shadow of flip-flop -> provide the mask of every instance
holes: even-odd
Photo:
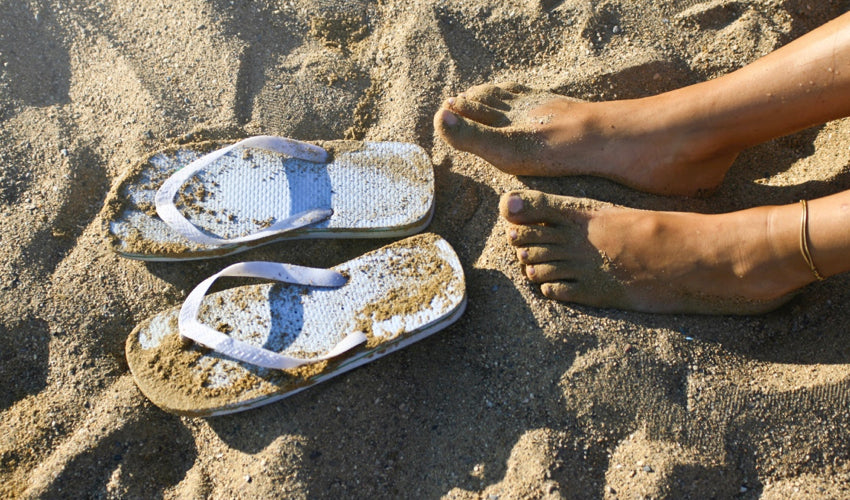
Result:
[[[71,73],[69,53],[62,40],[55,35],[65,31],[56,25],[49,9],[31,10],[31,4],[20,2],[5,2],[0,5],[0,18],[4,19],[3,28],[0,32],[0,45],[4,54],[5,72],[11,99],[29,107],[41,107],[65,104],[71,101],[69,97]],[[4,110],[0,108],[0,119]]]
[[[94,498],[109,494],[109,483],[115,483],[119,489],[111,493],[124,498],[150,498],[152,477],[144,471],[154,471],[158,492],[184,481],[186,473],[195,463],[197,452],[192,434],[178,418],[152,408],[144,412],[129,425],[123,427],[75,457],[62,468],[60,474],[51,480],[50,485],[44,495],[49,498]]]
[[[0,395],[0,411],[4,411],[12,406],[16,402],[28,396],[36,394],[46,387],[49,365],[49,345],[51,334],[48,323],[40,319],[26,316],[11,324],[0,324],[0,338],[5,346],[0,351],[0,380],[7,381]]]

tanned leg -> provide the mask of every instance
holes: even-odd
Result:
[[[588,305],[667,313],[752,314],[774,309],[789,299],[793,292],[816,279],[800,251],[801,205],[766,206],[725,214],[705,214],[635,210],[591,200],[551,195],[533,191],[520,191],[503,195],[500,206],[501,215],[512,224],[508,232],[509,243],[513,245],[529,279],[541,285],[542,293],[549,298]],[[822,275],[827,276],[850,270],[850,190],[809,202],[808,239],[813,260]]]
[[[435,130],[453,147],[476,154],[503,171],[517,175],[557,176],[583,174],[601,176],[652,193],[694,195],[715,189],[740,151],[749,146],[850,114],[850,12],[741,69],[717,79],[647,98],[596,103],[583,102],[526,88],[516,84],[478,86],[446,101],[434,117]]]

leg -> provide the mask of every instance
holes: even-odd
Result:
[[[544,296],[563,301],[652,312],[751,314],[770,310],[785,302],[797,290],[816,279],[800,251],[801,205],[769,206],[720,215],[634,210],[591,200],[557,196],[531,191],[504,194],[500,207],[501,215],[512,224],[508,236],[529,279],[540,284]],[[850,248],[850,190],[809,202],[809,248],[820,273],[826,276],[850,270],[850,261],[846,258]]]
[[[447,101],[434,117],[436,131],[453,147],[476,154],[506,172],[518,175],[556,176],[582,174],[602,176],[645,191],[664,194],[696,194],[714,189],[722,180],[731,163],[743,148],[850,114],[850,12],[741,69],[717,79],[651,97],[631,100],[590,103],[530,90],[516,84],[479,86]]]

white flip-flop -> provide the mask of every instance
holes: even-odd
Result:
[[[433,214],[434,176],[431,159],[421,147],[409,143],[330,141],[317,145],[274,136],[255,136],[225,147],[223,142],[200,142],[173,147],[156,153],[136,164],[116,185],[108,198],[104,220],[112,249],[126,257],[145,260],[187,260],[224,256],[283,239],[318,238],[375,238],[408,236],[426,228]]]
[[[137,326],[126,341],[127,362],[139,388],[154,404],[169,412],[190,416],[216,416],[245,410],[276,401],[420,340],[448,326],[459,318],[466,307],[465,280],[460,261],[449,243],[429,232],[399,241],[327,270],[264,262],[237,263],[208,278],[189,294],[183,306],[158,314]],[[222,276],[242,276],[272,279],[281,283],[242,286],[204,296],[212,282]]]

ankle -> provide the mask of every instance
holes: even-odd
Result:
[[[752,225],[754,220],[748,216],[754,215],[764,228],[762,241],[755,239],[748,243],[750,249],[742,248],[742,255],[749,255],[752,260],[748,270],[755,276],[760,277],[760,281],[767,283],[777,296],[784,295],[801,288],[816,280],[801,251],[801,204],[789,204],[791,205],[759,207],[742,212],[741,224]]]
[[[722,181],[741,149],[738,144],[729,140],[729,136],[718,124],[718,120],[712,116],[704,103],[695,95],[692,86],[635,101],[641,111],[633,115],[635,120],[644,127],[651,126],[648,142],[664,143],[665,148],[659,148],[665,156],[657,158],[657,164],[668,178],[684,185],[687,189],[677,194],[698,194],[714,190]]]

